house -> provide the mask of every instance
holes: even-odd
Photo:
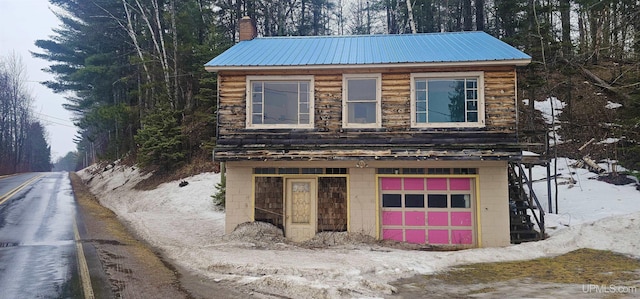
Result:
[[[530,64],[531,57],[483,32],[469,32],[392,35],[288,37],[258,37],[250,19],[246,18],[240,21],[240,42],[207,63],[205,69],[218,75],[218,136],[213,158],[226,164],[226,232],[231,232],[238,224],[249,221],[265,221],[283,228],[286,237],[294,241],[304,241],[323,231],[345,231],[363,233],[377,238],[432,245],[460,247],[486,247],[503,246],[510,243],[508,161],[522,155],[517,137],[516,67]]]

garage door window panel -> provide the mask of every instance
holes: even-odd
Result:
[[[388,177],[380,179],[382,217],[381,226],[382,238],[420,244],[449,245],[471,245],[475,243],[474,205],[473,179],[457,177],[450,178],[416,177]]]

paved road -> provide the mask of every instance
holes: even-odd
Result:
[[[83,298],[87,299],[116,298],[131,299],[164,298],[274,298],[269,296],[252,296],[251,290],[240,290],[223,282],[215,282],[191,273],[187,270],[173,268],[144,243],[137,240],[119,220],[114,213],[100,205],[77,175],[65,173],[31,173],[0,177],[0,299],[31,298]]]
[[[82,298],[82,286],[79,280],[77,247],[74,237],[76,206],[67,173],[30,173],[0,178],[0,298]]]

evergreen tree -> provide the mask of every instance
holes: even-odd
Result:
[[[142,167],[151,168],[155,166],[159,167],[161,171],[166,171],[177,168],[184,160],[185,154],[183,150],[184,138],[173,111],[166,104],[159,106],[159,107],[151,113],[147,115],[143,121],[143,128],[139,130],[135,137],[138,147],[137,161]]]
[[[88,2],[77,0],[51,0],[51,3],[59,6],[67,12],[58,14],[62,27],[53,30],[57,34],[49,40],[39,40],[35,43],[44,53],[32,53],[36,57],[52,61],[48,71],[55,75],[55,80],[43,83],[55,92],[66,92],[71,94],[63,106],[75,115],[77,124],[84,133],[81,138],[92,138],[97,151],[102,157],[115,158],[132,148],[132,135],[138,124],[122,123],[123,119],[136,119],[135,114],[138,109],[132,110],[120,109],[121,104],[136,107],[138,103],[135,93],[138,65],[132,64],[128,53],[133,52],[121,24],[123,16],[122,3],[112,0],[101,0]],[[105,117],[105,110],[111,111],[109,118]]]
[[[52,171],[65,171],[70,172],[78,170],[76,169],[78,157],[76,152],[69,152],[63,157],[61,157],[54,163]]]
[[[23,160],[24,166],[21,168],[27,171],[44,172],[51,171],[52,165],[51,166],[50,147],[45,137],[45,128],[38,122],[32,122],[29,126],[24,147],[25,147],[23,152],[25,156]]]
[[[97,158],[117,158],[139,149],[143,151],[139,156],[146,161],[170,161],[171,166],[186,161],[196,155],[209,153],[215,142],[216,76],[205,71],[202,65],[235,43],[238,37],[237,21],[245,15],[254,18],[261,36],[290,35],[320,35],[340,33],[363,34],[393,33],[403,34],[412,32],[411,15],[417,32],[483,30],[533,56],[533,63],[524,70],[524,79],[520,81],[521,94],[533,100],[553,94],[569,93],[570,81],[551,85],[549,76],[561,69],[567,77],[582,73],[592,65],[616,62],[621,67],[602,67],[611,73],[591,72],[605,78],[597,83],[605,93],[624,99],[626,107],[631,107],[637,97],[637,67],[640,56],[640,8],[637,1],[556,0],[552,1],[528,0],[447,0],[286,0],[276,1],[254,0],[49,0],[62,9],[58,16],[63,24],[50,39],[35,42],[44,51],[33,55],[51,61],[49,70],[56,78],[44,84],[53,90],[70,94],[65,107],[74,113],[80,133],[77,137],[79,163],[86,166]],[[28,114],[23,114],[25,121],[15,123],[1,122],[0,159],[10,159],[14,168],[25,155],[17,153],[25,139],[15,138],[28,128]],[[634,110],[622,116],[628,121],[627,136],[634,136],[637,114]],[[148,141],[158,137],[160,128],[173,133],[155,149]],[[171,123],[150,124],[159,114],[171,115]],[[0,107],[4,118],[8,108]],[[5,81],[0,74],[0,85]]]
[[[88,2],[79,0],[49,0],[66,12],[58,14],[63,26],[53,31],[57,34],[48,40],[40,40],[35,43],[44,51],[33,55],[53,62],[48,70],[55,75],[55,80],[43,83],[56,92],[71,92],[65,107],[74,113],[80,130],[78,145],[83,162],[94,162],[96,158],[114,159],[136,150],[134,137],[148,114],[153,114],[161,102],[169,104],[165,108],[182,117],[176,118],[175,129],[188,128],[187,132],[198,132],[197,138],[186,139],[183,146],[190,151],[186,158],[201,151],[202,141],[197,139],[211,140],[215,134],[213,112],[215,108],[215,100],[199,96],[201,83],[205,82],[205,94],[210,89],[212,74],[207,73],[202,66],[211,57],[227,48],[232,43],[217,32],[213,0],[164,1],[156,0],[100,0]],[[197,110],[199,117],[192,117]]]

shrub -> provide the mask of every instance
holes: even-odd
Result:
[[[225,205],[226,189],[226,178],[225,180],[223,176],[220,181],[217,185],[216,183],[217,192],[213,195],[212,196],[214,205],[219,208],[224,209]]]

